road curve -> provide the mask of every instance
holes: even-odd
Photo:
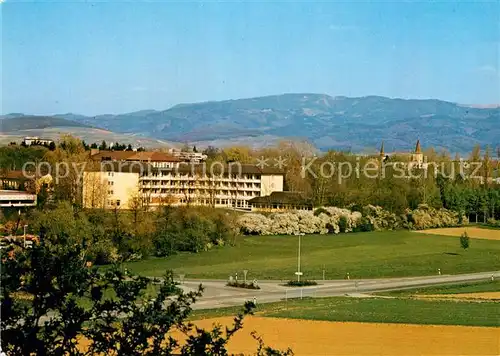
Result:
[[[281,281],[265,281],[259,282],[260,290],[249,290],[225,286],[227,281],[219,280],[184,280],[181,285],[185,291],[194,290],[200,283],[205,287],[204,295],[193,305],[193,309],[207,309],[243,305],[246,300],[254,300],[258,303],[266,303],[275,302],[291,298],[340,296],[352,294],[367,294],[378,291],[399,290],[427,286],[491,280],[500,278],[500,270],[499,271],[485,272],[455,275],[445,275],[414,277],[388,278],[381,279],[335,280],[318,281],[319,285],[308,287],[285,287]]]

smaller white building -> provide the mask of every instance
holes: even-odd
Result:
[[[24,144],[28,146],[33,145],[49,145],[55,141],[49,139],[45,139],[35,136],[31,137],[24,137],[23,142]]]
[[[28,193],[24,191],[8,190],[0,190],[0,207],[4,208],[13,207],[23,207],[36,206],[37,202],[37,195]]]

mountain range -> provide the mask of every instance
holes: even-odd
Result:
[[[500,108],[496,106],[479,107],[432,99],[395,99],[377,96],[356,97],[330,96],[322,94],[301,93],[297,94],[286,94],[253,98],[177,105],[163,111],[147,110],[115,115],[99,115],[92,117],[70,113],[53,115],[54,125],[80,125],[84,127],[100,128],[107,131],[174,142],[187,142],[198,145],[216,144],[222,146],[228,143],[235,144],[242,143],[259,145],[271,143],[282,138],[306,139],[322,150],[333,149],[359,151],[373,151],[383,140],[387,151],[411,150],[417,138],[426,146],[462,153],[469,152],[475,144],[496,146],[500,144]],[[22,120],[24,116],[20,114],[8,114],[0,123],[1,132],[13,127],[16,120]],[[43,121],[48,124],[46,116]]]

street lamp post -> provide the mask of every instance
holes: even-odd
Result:
[[[297,281],[300,282],[300,276],[302,275],[301,268],[301,236],[305,234],[301,233],[299,233],[298,236],[299,236],[298,249],[298,268],[296,273],[295,273],[297,276]]]

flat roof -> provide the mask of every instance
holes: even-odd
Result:
[[[284,171],[271,167],[267,167],[261,168],[255,165],[247,164],[239,164],[235,163],[229,164],[214,164],[213,166],[205,164],[181,164],[177,167],[164,168],[152,166],[149,162],[113,161],[102,161],[99,166],[95,166],[85,171],[88,172],[111,172],[134,173],[148,173],[169,172],[186,174],[189,173],[211,173],[218,174],[222,173],[237,174],[279,175],[284,175]]]

